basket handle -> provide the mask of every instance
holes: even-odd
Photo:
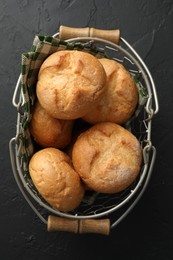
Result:
[[[113,30],[102,30],[94,28],[84,27],[86,28],[77,28],[69,27],[61,25],[59,31],[59,37],[60,39],[65,40],[72,38],[81,37],[94,37],[101,38],[107,40],[116,44],[119,44],[120,38],[120,31],[119,29]]]
[[[64,231],[76,233],[81,233],[79,234],[86,233],[94,233],[106,235],[109,235],[110,229],[110,220],[108,219],[79,219],[73,219],[58,217],[50,215],[48,218],[47,229],[49,231]]]

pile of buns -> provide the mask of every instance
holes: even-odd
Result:
[[[79,206],[87,189],[95,191],[99,193],[115,193],[120,192],[130,186],[139,174],[142,160],[142,153],[140,143],[134,135],[123,127],[123,124],[127,122],[132,116],[136,108],[138,101],[138,93],[137,88],[133,79],[127,70],[120,64],[113,60],[105,58],[98,59],[94,56],[85,52],[74,50],[66,50],[64,51],[58,51],[50,55],[43,63],[40,68],[36,88],[36,94],[37,98],[30,123],[30,132],[35,142],[39,145],[39,149],[35,152],[30,161],[29,168],[30,175],[38,191],[42,196],[52,207],[62,211],[71,211]]]

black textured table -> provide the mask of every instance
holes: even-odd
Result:
[[[103,259],[164,260],[173,259],[173,161],[172,157],[173,137],[172,133],[173,123],[172,119],[173,103],[173,89],[172,85],[173,65],[173,0],[156,0],[152,1],[146,0],[116,1],[94,0],[72,0],[52,1],[44,0],[32,1],[26,0],[16,1],[0,0],[0,31],[1,35],[0,46],[0,104],[1,118],[0,127],[1,131],[0,140],[0,258],[4,260],[18,259],[22,260],[37,259]],[[13,93],[20,71],[21,53],[28,51],[36,34],[52,35],[56,32],[61,24],[76,27],[94,27],[102,29],[109,29],[120,28],[122,36],[135,48],[147,65],[155,81],[160,105],[160,111],[154,119],[152,126],[152,141],[157,149],[157,158],[150,183],[141,200],[125,220],[112,230],[109,236],[105,236],[93,234],[78,235],[60,232],[54,233],[48,233],[45,226],[37,217],[26,202],[18,189],[13,176],[10,162],[8,144],[11,137],[15,136],[16,128],[16,111],[11,102]]]

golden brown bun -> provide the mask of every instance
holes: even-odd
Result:
[[[72,159],[75,170],[78,172],[84,182],[92,189],[98,192],[105,193],[114,193],[119,192],[127,188],[135,179],[139,173],[142,158],[142,154],[140,144],[134,135],[133,135],[127,130],[121,126],[113,123],[107,122],[99,123],[95,125],[85,132],[79,136],[73,148],[72,155]]]
[[[59,51],[54,53],[47,58],[43,63],[41,67],[39,72],[38,81],[36,89],[37,96],[40,103],[51,116],[55,118],[62,119],[75,119],[80,117],[89,112],[96,101],[100,98],[103,93],[106,80],[106,75],[103,67],[96,57],[90,54],[84,52],[78,51]]]
[[[35,104],[35,105],[30,124],[30,130],[31,134],[36,142],[41,146],[44,147],[48,147],[63,148],[69,144],[71,140],[71,136],[73,124],[73,120],[64,120],[56,119],[52,117],[48,114],[44,108],[42,108],[38,101]]]
[[[51,206],[62,211],[70,211],[78,207],[83,197],[84,193],[84,188],[81,183],[79,175],[76,173],[72,167],[70,159],[66,154],[59,150],[54,148],[45,148],[34,154],[30,161],[29,166],[29,171],[34,184],[39,192],[42,196]]]
[[[137,88],[134,81],[127,70],[120,64],[113,60],[103,58],[99,60],[105,69],[107,76],[106,89],[105,93],[100,101],[96,103],[96,105],[93,110],[84,116],[83,119],[90,123],[107,122],[113,122],[118,124],[122,124],[129,120],[133,114],[135,110],[138,100],[138,93]]]

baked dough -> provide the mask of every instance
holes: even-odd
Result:
[[[127,130],[121,126],[113,123],[107,122],[95,124],[88,130],[80,135],[75,143],[73,147],[72,155],[72,159],[75,170],[77,171],[86,185],[92,189],[98,192],[103,193],[114,193],[119,192],[125,189],[135,180],[139,173],[142,159],[142,153],[139,141],[138,141],[134,135]]]
[[[99,59],[105,70],[107,75],[106,88],[105,92],[101,100],[97,102],[94,108],[82,118],[90,123],[94,124],[100,122],[106,122],[104,121],[113,122],[118,124],[122,124],[130,119],[134,112],[138,101],[138,93],[137,88],[134,81],[128,71],[122,65],[115,61],[105,58],[101,58],[103,59]]]
[[[62,119],[75,119],[81,117],[90,111],[94,105],[94,103],[100,99],[103,94],[105,86],[106,79],[106,75],[105,71],[103,67],[96,57],[88,53],[80,51],[73,50],[73,51],[66,50],[56,52],[49,56],[43,63],[40,69],[36,89],[37,96],[40,103],[51,116],[55,118]]]
[[[59,150],[54,148],[45,148],[35,153],[31,159],[29,165],[29,172],[34,184],[38,191],[47,202],[53,207],[62,211],[70,211],[78,207],[83,197],[84,193],[84,188],[81,183],[79,175],[76,173],[72,167],[71,160],[66,154]]]
[[[44,147],[48,147],[63,148],[67,146],[70,142],[71,140],[71,136],[73,125],[73,120],[64,120],[56,119],[50,116],[46,111],[40,104],[38,101],[35,103],[34,112],[33,110],[31,121],[29,126],[31,134],[36,142],[41,146]]]

